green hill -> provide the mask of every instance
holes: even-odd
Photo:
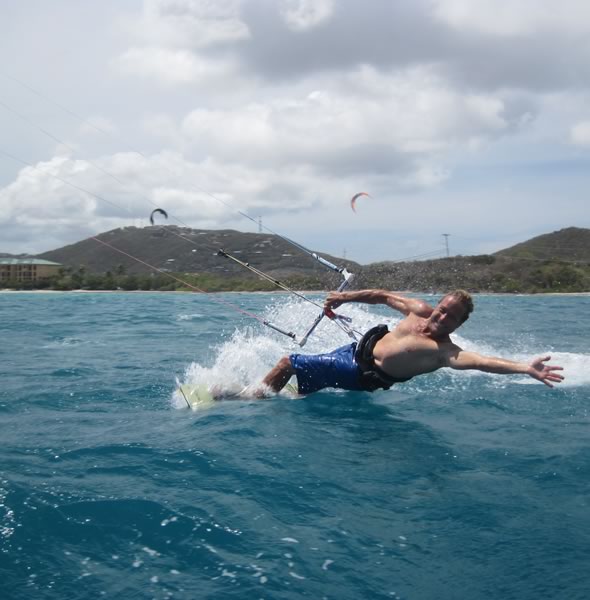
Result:
[[[237,232],[233,230],[198,230],[173,226],[153,226],[144,228],[130,227],[109,231],[96,236],[104,245],[91,238],[39,255],[40,257],[74,267],[83,264],[90,272],[103,273],[122,264],[128,273],[142,273],[151,272],[150,265],[166,271],[185,272],[232,273],[244,273],[244,268],[216,254],[221,248],[245,262],[249,261],[259,269],[274,274],[314,274],[326,271],[317,262],[276,235]],[[356,263],[325,255],[328,260],[341,264],[345,263],[352,268],[359,268]],[[142,262],[133,259],[138,257]]]
[[[590,292],[590,230],[572,227],[537,237],[491,255],[461,256],[409,263],[382,262],[366,266],[358,277],[357,285],[369,287],[381,286],[386,288],[428,292],[439,292],[456,288],[463,288],[476,292],[532,293],[547,292]]]
[[[546,260],[556,260],[590,262],[590,229],[571,227],[559,231],[538,236],[529,240],[495,253],[498,256],[527,259]]]
[[[261,281],[260,278],[235,262],[218,255],[218,250],[222,249],[275,278],[306,289],[326,289],[338,284],[339,276],[328,270],[306,254],[276,235],[240,232],[233,230],[198,230],[173,226],[154,226],[145,228],[130,227],[109,231],[96,236],[99,241],[91,238],[38,255],[42,258],[61,263],[74,272],[82,268],[85,273],[121,275],[140,277],[160,273],[177,273],[190,283],[209,290],[229,290],[274,289],[273,285]],[[356,272],[361,268],[357,263],[322,254],[327,260]]]
[[[273,286],[232,261],[216,254],[221,248],[243,261],[295,288],[324,290],[336,288],[340,276],[329,271],[312,258],[276,235],[245,233],[232,230],[197,230],[172,226],[130,227],[112,230],[74,244],[43,253],[38,257],[64,264],[61,276],[48,284],[59,289],[173,289],[194,286],[208,291],[229,290],[271,290]],[[461,256],[422,261],[402,262],[385,261],[364,266],[327,255],[322,256],[338,265],[344,266],[357,275],[354,288],[372,287],[421,292],[440,292],[459,287],[476,292],[590,292],[590,229],[572,227],[536,237],[491,255]]]

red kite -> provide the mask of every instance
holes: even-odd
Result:
[[[355,211],[356,213],[355,207],[356,201],[360,196],[364,196],[371,197],[367,192],[361,192],[354,195],[351,200],[351,207],[354,213]]]

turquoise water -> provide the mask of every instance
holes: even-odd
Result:
[[[283,395],[268,401],[221,402],[207,412],[190,412],[174,394],[177,381],[201,381],[232,386],[256,382],[283,353],[294,351],[290,341],[200,294],[42,294],[0,293],[0,428],[0,597],[6,599],[92,598],[389,599],[587,599],[590,591],[589,429],[590,351],[590,296],[476,297],[476,311],[455,340],[466,348],[520,360],[547,353],[565,368],[566,382],[554,391],[526,377],[440,371],[378,393],[321,392],[300,400]],[[301,333],[318,310],[277,294],[227,294],[223,298]],[[362,329],[384,320],[394,323],[398,315],[378,308],[347,305],[341,309]],[[328,350],[348,340],[332,323],[324,323],[306,351]]]

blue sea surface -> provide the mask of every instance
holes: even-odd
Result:
[[[426,599],[579,600],[590,598],[590,451],[589,430],[590,354],[590,296],[477,296],[475,312],[454,338],[464,348],[522,361],[544,354],[565,368],[566,382],[552,390],[524,375],[499,376],[445,369],[374,394],[326,390],[298,400],[283,394],[268,400],[219,402],[207,411],[190,411],[174,391],[180,381],[234,386],[254,384],[283,354],[298,351],[298,346],[216,298],[302,334],[319,309],[281,294],[69,293],[14,293],[0,294],[0,596],[3,600],[120,598],[131,599]],[[364,329],[379,322],[395,323],[399,315],[382,307],[346,305],[338,311],[353,317],[355,326]],[[347,342],[348,337],[331,322],[323,322],[304,351],[325,351]]]

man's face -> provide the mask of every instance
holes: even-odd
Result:
[[[428,320],[428,327],[432,335],[436,337],[446,336],[456,330],[462,324],[465,310],[460,301],[452,297],[447,297],[442,299],[440,303],[435,308]]]

